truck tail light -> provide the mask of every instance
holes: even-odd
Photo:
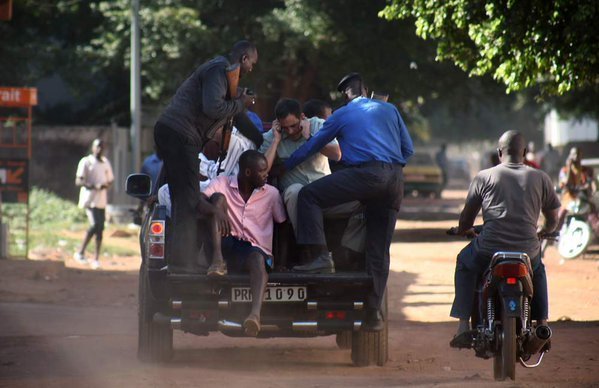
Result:
[[[149,257],[152,258],[164,258],[164,244],[162,243],[151,243],[149,247]]]
[[[331,320],[345,320],[346,318],[346,312],[344,311],[327,311],[325,317],[326,315],[326,319]]]
[[[150,235],[156,236],[160,236],[164,235],[164,221],[153,221],[150,226]]]

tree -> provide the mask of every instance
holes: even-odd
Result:
[[[528,1],[506,0],[472,1],[464,0],[442,1],[418,0],[390,0],[390,3],[378,14],[388,20],[409,19],[414,21],[417,35],[425,39],[434,39],[437,43],[437,59],[442,60],[449,59],[471,75],[491,74],[493,78],[505,84],[508,92],[538,86],[545,95],[561,95],[567,92],[584,89],[597,91],[599,82],[599,38],[599,23],[599,3],[595,0],[558,0],[550,1],[538,0]]]
[[[264,120],[272,120],[274,104],[282,97],[327,99],[338,105],[340,96],[334,89],[343,75],[351,71],[360,71],[370,88],[390,93],[392,102],[398,105],[413,135],[420,140],[454,140],[495,137],[507,128],[519,128],[537,134],[538,109],[527,94],[506,95],[503,88],[489,76],[470,78],[451,62],[435,62],[436,48],[416,35],[412,23],[406,20],[384,21],[377,14],[386,4],[386,0],[334,0],[266,0],[258,2],[243,0],[145,0],[141,2],[142,76],[143,107],[157,109],[168,101],[182,81],[201,63],[217,54],[225,54],[238,39],[251,39],[259,48],[259,62],[250,76],[242,80],[242,86],[253,87],[259,98],[255,107]],[[0,46],[0,82],[13,81],[13,85],[34,85],[39,79],[56,73],[67,82],[76,102],[42,112],[37,107],[36,120],[51,123],[105,124],[115,121],[122,126],[129,124],[129,90],[130,0],[54,1],[24,0],[16,3],[15,18],[9,23],[0,23],[0,36],[7,37]]]

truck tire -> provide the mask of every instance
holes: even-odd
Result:
[[[360,367],[368,366],[375,364],[379,366],[384,366],[388,360],[388,311],[387,292],[385,292],[382,312],[384,319],[384,329],[378,332],[356,331],[352,333],[351,346],[351,358],[354,365]]]
[[[352,347],[352,331],[342,331],[344,332],[337,333],[336,336],[336,342],[339,349],[351,349]]]
[[[144,265],[142,264],[139,275],[139,293],[138,297],[139,301],[138,312],[138,348],[137,355],[139,360],[143,362],[167,362],[173,357],[173,331],[169,324],[159,324],[153,321],[154,313],[159,311],[160,301],[156,300],[152,295],[148,280],[147,272]]]

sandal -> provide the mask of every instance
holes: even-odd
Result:
[[[244,331],[247,336],[256,337],[258,334],[260,330],[260,321],[259,317],[253,314],[250,314],[245,320],[243,324]]]
[[[450,342],[450,347],[460,349],[464,348],[469,349],[473,347],[474,339],[475,339],[476,331],[474,330],[469,330],[456,335],[453,338]]]

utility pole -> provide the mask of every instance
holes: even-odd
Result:
[[[141,92],[140,69],[140,39],[139,16],[139,0],[132,0],[131,7],[131,42],[130,77],[130,99],[131,121],[130,136],[131,140],[132,164],[131,168],[134,173],[140,171],[141,161],[140,143],[141,135]]]

